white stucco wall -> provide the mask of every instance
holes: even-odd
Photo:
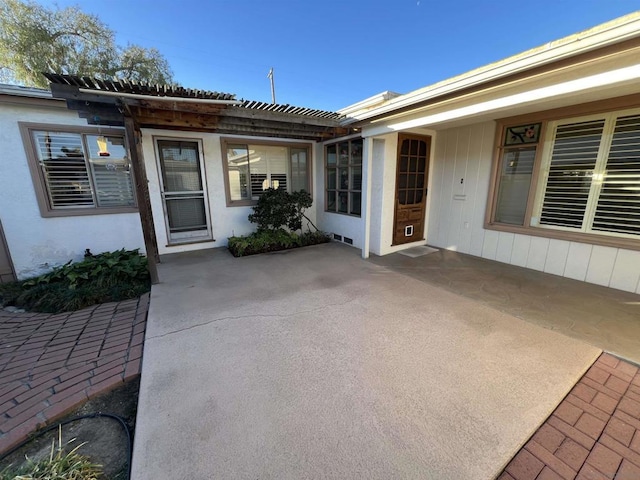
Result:
[[[247,235],[255,230],[255,225],[248,221],[248,216],[252,211],[251,206],[239,206],[227,207],[226,202],[221,138],[238,138],[239,142],[249,144],[253,141],[261,141],[303,144],[300,140],[223,135],[201,132],[193,132],[157,129],[142,129],[142,144],[156,235],[160,254],[166,254],[227,246],[229,236]],[[200,141],[202,146],[202,161],[204,162],[206,190],[210,216],[209,220],[214,240],[194,243],[169,245],[162,196],[156,149],[154,143],[156,138],[164,138]],[[305,214],[315,223],[315,208],[311,207]],[[312,144],[311,168],[315,170],[315,149]],[[317,193],[315,187],[313,192],[314,206],[317,202]]]
[[[483,229],[488,196],[495,129],[494,121],[438,131],[435,146],[435,156],[431,171],[432,177],[430,193],[431,201],[427,239],[428,244],[485,258],[635,293],[640,293],[640,252],[623,249]]]
[[[0,146],[3,152],[0,161],[0,220],[3,226],[10,254],[18,277],[22,279],[37,275],[67,261],[82,259],[86,247],[95,253],[125,248],[130,249],[139,248],[144,252],[144,243],[138,213],[45,218],[41,216],[18,125],[18,121],[44,123],[58,125],[87,125],[85,120],[78,118],[75,112],[68,111],[64,103],[51,101],[51,107],[16,104],[9,100],[0,97]]]

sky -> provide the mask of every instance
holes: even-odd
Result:
[[[158,49],[168,59],[177,82],[185,87],[237,94],[237,98],[271,102],[271,92],[268,71],[273,67],[277,103],[296,105],[334,111],[386,90],[406,93],[592,27],[640,9],[640,0],[341,0],[36,0],[47,7],[79,6],[83,11],[94,14],[116,32],[117,43],[123,45],[130,43]]]

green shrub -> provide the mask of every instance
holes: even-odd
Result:
[[[236,257],[276,251],[305,246],[326,243],[330,240],[329,236],[322,232],[318,231],[298,234],[281,229],[277,230],[268,230],[255,232],[247,236],[235,237],[228,238],[228,247],[231,253]]]
[[[45,274],[25,281],[0,285],[0,302],[3,306],[12,305],[31,311],[54,313],[77,310],[94,304],[112,301],[119,301],[137,297],[150,290],[150,281],[147,268],[147,259],[136,250],[122,250],[114,251],[86,257],[83,261],[74,263],[70,262]]]
[[[311,224],[313,223],[304,215],[304,211],[312,205],[312,198],[310,194],[304,190],[292,193],[279,189],[269,188],[263,192],[257,203],[253,208],[254,213],[250,214],[248,218],[250,222],[256,223],[258,232],[270,230],[275,231],[285,227],[292,231],[297,231],[302,229],[304,218]]]

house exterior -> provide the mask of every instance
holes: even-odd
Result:
[[[54,97],[66,100],[68,112],[61,101],[48,98],[50,112],[38,113],[43,101],[4,115],[5,103],[0,101],[0,119],[9,129],[2,142],[11,142],[25,180],[13,195],[0,196],[3,213],[18,191],[29,198],[33,225],[51,225],[64,219],[81,222],[96,218],[101,227],[112,232],[114,222],[128,229],[126,242],[153,244],[159,254],[225,246],[227,237],[252,231],[246,216],[264,188],[307,189],[314,198],[311,220],[338,240],[360,249],[364,258],[426,244],[640,294],[640,13],[636,13],[405,95],[384,92],[335,113],[237,100],[233,95],[208,92],[164,90],[115,82],[89,82],[78,77],[49,76]],[[64,191],[56,197],[55,186],[30,186],[39,162],[24,164],[28,157],[50,159],[55,133],[69,130],[79,135],[94,183],[93,200],[74,197],[74,202],[103,202],[110,215],[59,216],[59,209],[81,211],[93,207],[64,204]],[[32,237],[17,220],[22,216],[1,214],[9,251],[18,277],[37,267],[24,260],[38,258],[24,240]],[[136,186],[133,204],[122,172],[147,179]],[[67,252],[93,247],[81,234]],[[59,142],[59,153],[53,157],[69,157],[69,146]],[[128,226],[137,216],[129,211],[138,207],[144,223]],[[106,139],[106,156],[101,156],[98,137]],[[107,190],[97,189],[100,167]],[[39,176],[56,176],[40,164]],[[119,236],[109,249],[120,248],[124,238]],[[100,241],[113,241],[104,231]]]
[[[95,253],[123,248],[131,249],[140,248],[144,253],[144,245],[140,221],[134,198],[129,204],[116,208],[96,203],[91,196],[80,201],[83,205],[81,209],[50,209],[45,198],[44,181],[38,169],[37,159],[30,157],[34,147],[22,136],[26,128],[49,128],[53,130],[66,132],[73,137],[69,139],[79,148],[84,140],[83,135],[92,133],[85,120],[66,108],[65,102],[52,98],[49,91],[4,85],[0,87],[0,143],[4,152],[0,164],[0,227],[4,235],[0,234],[0,281],[28,278],[49,270],[54,266],[82,258],[86,248]],[[63,192],[57,192],[62,205]],[[86,169],[83,183],[87,183]]]

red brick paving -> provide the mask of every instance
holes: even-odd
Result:
[[[604,353],[598,359],[552,414],[510,462],[497,480],[640,480],[640,371],[636,366]]]
[[[10,449],[38,428],[64,415],[92,397],[109,390],[140,374],[142,353],[149,299],[148,293],[137,299],[105,304],[65,314],[12,313],[0,310],[0,453]]]

